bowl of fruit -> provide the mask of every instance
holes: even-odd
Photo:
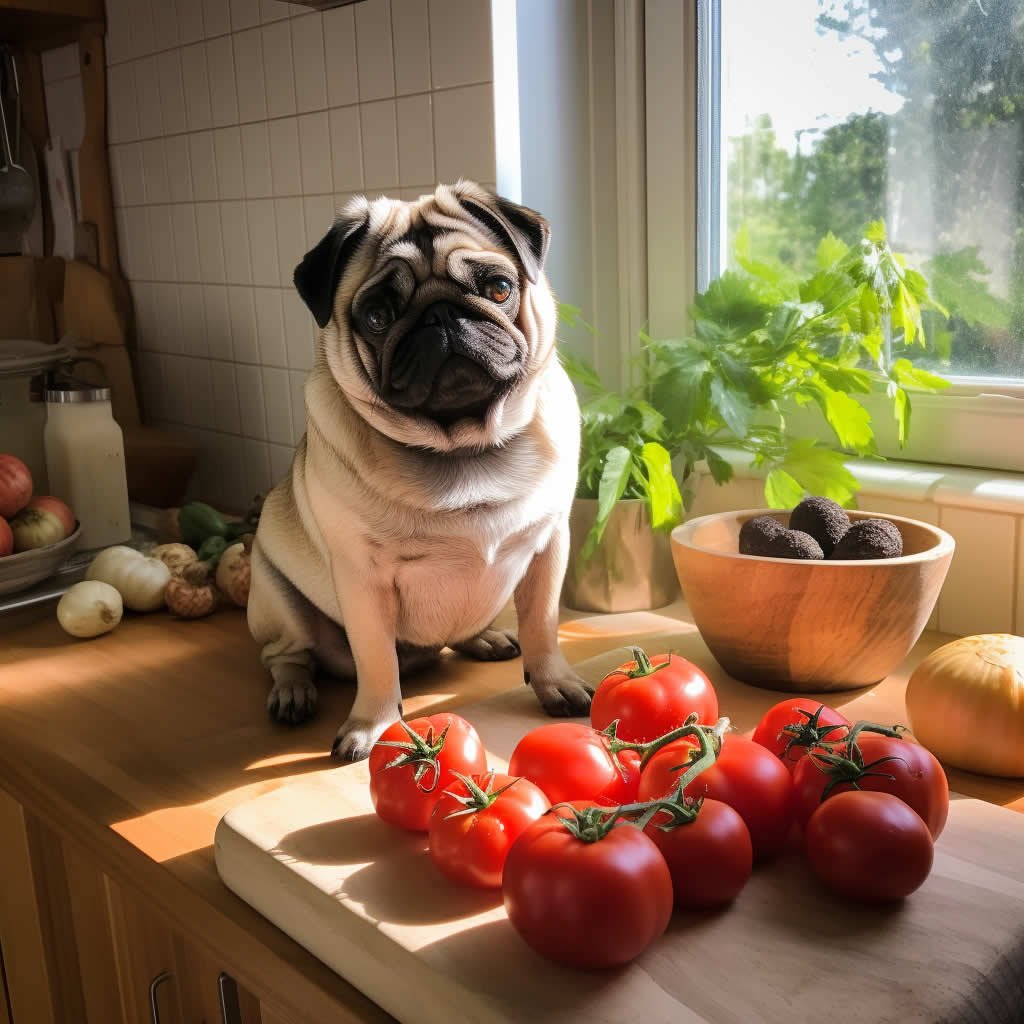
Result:
[[[690,612],[707,646],[724,669],[739,680],[761,687],[798,692],[822,692],[857,688],[881,681],[902,662],[927,624],[948,571],[955,545],[951,535],[928,523],[895,516],[845,510],[827,499],[809,498],[792,511],[748,510],[702,516],[676,527],[671,536],[674,563]]]
[[[57,497],[33,494],[32,476],[24,463],[13,455],[0,454],[0,596],[22,591],[54,575],[78,547],[81,531],[69,506]]]

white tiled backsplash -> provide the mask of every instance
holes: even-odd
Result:
[[[271,0],[107,0],[109,144],[122,263],[136,307],[144,413],[194,436],[204,453],[193,491],[214,503],[237,508],[285,472],[305,424],[301,388],[314,356],[315,324],[290,283],[294,266],[328,229],[337,207],[357,192],[413,198],[461,175],[494,186],[495,166],[490,5],[486,0],[371,0],[321,13]],[[81,89],[76,49],[68,47],[43,54],[51,130],[76,150],[82,137]]]
[[[890,462],[872,470],[853,469],[863,485],[857,499],[858,507],[866,511],[897,515],[932,523],[949,532],[956,541],[955,555],[929,627],[960,635],[995,632],[1010,632],[1024,635],[1024,476],[984,473],[952,468]],[[762,480],[741,470],[731,483],[718,488],[708,475],[701,477],[691,511],[692,517],[737,509],[766,507]]]

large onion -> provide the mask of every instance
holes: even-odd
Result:
[[[944,763],[981,774],[1008,777],[1024,777],[1024,638],[1003,633],[963,637],[940,648],[927,657],[912,674],[907,687],[906,704],[915,737]]]

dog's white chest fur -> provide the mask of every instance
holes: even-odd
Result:
[[[533,556],[546,545],[551,533],[551,523],[536,523],[531,528],[499,539],[483,536],[478,538],[454,537],[414,541],[401,545],[388,569],[394,580],[398,604],[397,627],[398,639],[418,646],[435,646],[464,640],[486,629],[511,597],[513,589],[525,573]]]

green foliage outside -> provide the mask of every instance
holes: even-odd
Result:
[[[801,275],[813,268],[818,240],[829,230],[850,244],[863,223],[885,217],[888,200],[899,192],[911,203],[916,181],[897,180],[900,167],[927,175],[935,220],[930,237],[914,239],[932,255],[922,265],[938,301],[949,311],[949,318],[931,317],[936,344],[923,363],[937,370],[1024,378],[1024,18],[1017,0],[821,0],[820,28],[865,40],[874,48],[882,69],[877,76],[890,91],[905,98],[899,113],[858,113],[818,134],[811,132],[793,155],[778,144],[769,114],[761,115],[747,134],[727,141],[727,202],[730,250],[748,245],[750,259],[783,265]],[[964,236],[980,239],[1008,231],[1011,254],[1008,294],[996,295],[977,245],[964,245]],[[1004,195],[993,195],[993,169],[1007,163],[1015,186],[1008,209]]]
[[[914,364],[912,356],[930,351],[923,314],[930,309],[945,317],[945,311],[930,298],[925,278],[889,248],[882,222],[870,223],[852,248],[830,233],[817,243],[814,266],[802,276],[784,264],[754,259],[748,239],[740,235],[737,256],[740,269],[726,272],[695,299],[690,312],[694,327],[691,337],[671,340],[644,338],[638,385],[622,396],[608,391],[591,368],[564,353],[563,360],[581,395],[582,445],[577,497],[598,499],[598,516],[581,556],[585,561],[599,543],[614,503],[622,497],[646,498],[655,528],[667,529],[682,520],[682,499],[670,463],[684,484],[698,462],[706,462],[717,484],[733,476],[726,449],[747,451],[766,473],[765,498],[772,507],[792,507],[808,492],[851,504],[858,485],[844,465],[845,453],[875,455],[875,439],[870,416],[854,396],[883,387],[892,401],[902,443],[910,427],[911,392],[944,388],[948,382]],[[833,447],[787,433],[786,408],[816,405],[835,436]],[[579,310],[562,307],[563,320],[577,319]]]

